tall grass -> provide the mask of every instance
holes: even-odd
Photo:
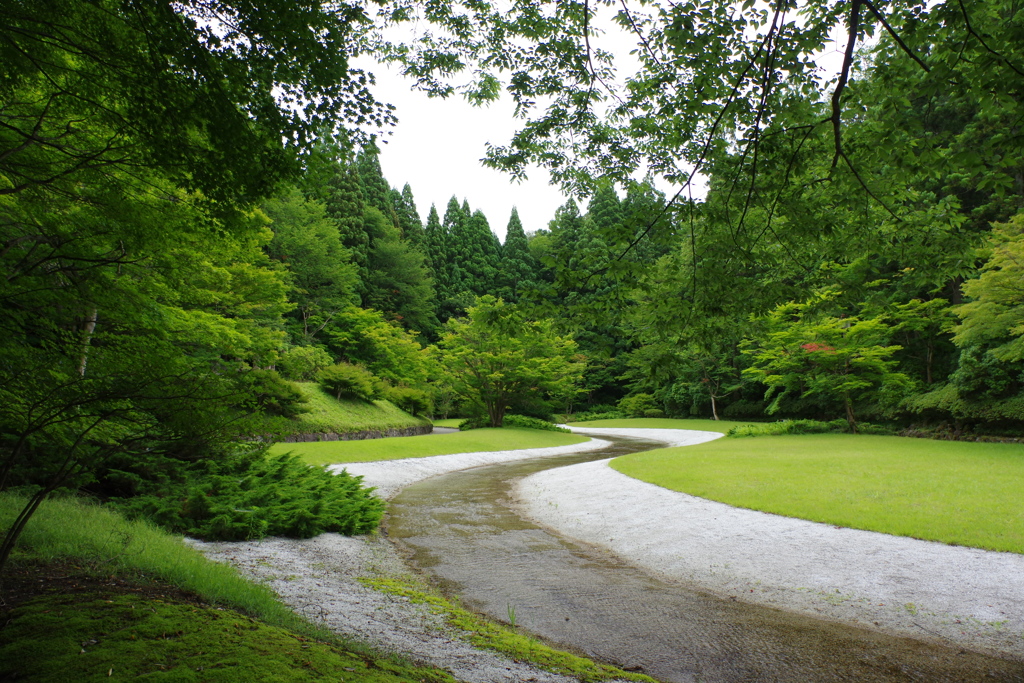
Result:
[[[437,455],[539,448],[568,445],[587,441],[587,437],[558,432],[513,428],[492,429],[488,428],[456,433],[354,441],[344,441],[277,444],[270,449],[271,454],[293,452],[311,465],[316,465],[427,457]]]
[[[105,507],[75,497],[60,497],[44,501],[26,527],[12,558],[13,563],[68,561],[98,572],[122,575],[138,575],[160,579],[200,596],[207,602],[234,607],[272,624],[308,632],[312,627],[279,601],[269,589],[245,579],[231,566],[209,560],[177,536],[172,535],[142,520],[132,521]],[[10,493],[0,494],[0,528],[8,528],[26,501],[25,497]]]

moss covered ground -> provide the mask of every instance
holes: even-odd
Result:
[[[344,681],[365,683],[444,682],[453,680],[444,672],[410,666],[354,643],[349,643],[289,610],[267,587],[245,580],[230,566],[209,560],[178,538],[142,521],[128,521],[112,510],[72,498],[46,501],[30,522],[5,570],[0,600],[0,680],[63,683],[85,681]],[[9,525],[25,499],[7,493],[0,495],[0,529]]]
[[[410,681],[454,682],[447,673],[408,665],[363,651],[354,651],[339,643],[319,641],[262,621],[232,609],[218,608],[168,597],[97,586],[94,590],[67,594],[42,595],[21,604],[5,615],[10,621],[0,634],[0,679],[54,683],[104,681],[224,682],[259,681],[264,683],[313,682],[406,683]]]

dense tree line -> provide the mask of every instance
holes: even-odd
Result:
[[[637,38],[639,66],[622,89],[592,27],[600,3],[519,4],[505,10],[482,3],[392,3],[373,7],[272,0],[253,3],[143,0],[23,0],[0,6],[0,359],[0,489],[27,486],[33,495],[0,548],[0,566],[40,500],[59,487],[85,488],[100,497],[177,496],[184,505],[202,472],[268,471],[257,441],[301,412],[301,392],[289,382],[322,379],[337,394],[388,398],[419,412],[487,407],[495,423],[506,409],[534,414],[584,408],[642,414],[843,418],[852,430],[865,419],[1019,429],[1024,420],[1024,303],[1019,286],[1024,192],[1022,9],[1010,2],[824,2],[727,5],[697,0],[616,8],[616,21]],[[455,198],[421,218],[409,186],[396,190],[382,175],[372,134],[395,119],[368,91],[373,79],[347,62],[358,51],[397,63],[422,87],[444,96],[460,67],[475,74],[460,92],[481,103],[507,91],[525,122],[509,144],[490,147],[486,163],[518,175],[533,161],[549,169],[571,197],[545,229],[525,231],[514,211],[501,245],[482,212]],[[555,349],[569,378],[582,371],[582,387],[513,388],[507,405],[471,393],[459,372],[482,365],[452,361],[479,332]],[[812,60],[837,26],[848,36],[842,67],[824,83]],[[406,22],[443,29],[402,45],[389,44],[383,26]],[[709,194],[698,202],[687,196],[697,171],[709,178]],[[678,188],[670,198],[653,188]]]

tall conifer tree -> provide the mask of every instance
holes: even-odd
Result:
[[[379,152],[375,145],[370,144],[362,148],[357,156],[356,163],[364,194],[364,200],[366,204],[377,209],[386,217],[395,221],[395,211],[389,197],[390,186],[384,178],[379,161]]]
[[[453,240],[455,257],[464,275],[462,285],[462,290],[477,296],[493,293],[495,287],[500,258],[500,242],[490,229],[488,221],[482,211],[478,210],[461,223]]]
[[[357,171],[353,166],[339,165],[326,190],[326,213],[336,222],[342,243],[351,254],[359,276],[359,283],[356,288],[360,297],[365,295],[365,283],[368,277],[368,257],[370,249],[370,240],[365,227],[363,191]]]
[[[391,200],[398,218],[403,237],[411,244],[422,249],[424,241],[424,230],[423,225],[415,205],[410,185],[406,183],[400,193],[395,188],[390,191]]]
[[[517,209],[513,206],[507,227],[505,241],[502,247],[497,285],[498,296],[510,303],[517,303],[521,292],[536,285],[538,276],[538,264],[530,252],[528,242]]]

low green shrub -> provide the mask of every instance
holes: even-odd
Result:
[[[277,365],[282,375],[290,380],[301,381],[309,381],[315,378],[321,370],[332,365],[334,361],[328,352],[321,348],[312,346],[292,346],[282,353]]]
[[[402,410],[414,416],[420,416],[430,414],[433,407],[431,399],[426,391],[409,387],[387,387],[383,392],[383,397]]]
[[[377,393],[377,386],[373,374],[364,368],[346,363],[339,363],[323,369],[317,375],[319,385],[327,392],[339,400],[343,398],[353,398],[369,402],[373,401]]]
[[[475,429],[490,428],[490,421],[488,417],[482,416],[476,416],[463,419],[458,425],[458,429],[461,431],[467,431]]]
[[[253,407],[257,408],[267,415],[293,419],[311,410],[305,395],[295,383],[285,379],[274,370],[255,369],[246,373],[245,379],[252,391],[253,401]]]
[[[506,415],[503,422],[503,427],[511,427],[535,429],[551,431],[571,433],[571,430],[557,425],[552,422],[533,417],[518,415]]]
[[[361,485],[361,478],[342,473],[333,474],[324,469],[307,465],[299,457],[289,453],[272,456],[258,450],[254,453],[237,452],[222,460],[196,463],[187,469],[184,477],[156,482],[143,482],[136,497],[110,500],[112,505],[132,517],[143,517],[171,531],[208,540],[247,540],[271,535],[306,538],[326,532],[349,534],[367,533],[375,529],[384,511],[384,503]]]
[[[799,434],[848,433],[850,429],[846,420],[839,419],[826,422],[822,421],[802,419],[804,420],[785,420],[774,422],[742,425],[729,429],[725,436],[735,437],[773,436]],[[895,433],[893,429],[878,425],[863,422],[857,424],[857,431],[862,434],[891,435]]]
[[[664,412],[661,408],[652,394],[644,393],[638,393],[626,397],[620,400],[618,404],[618,408],[620,412],[625,413],[627,417],[635,418],[644,417],[657,418],[664,417]]]
[[[627,415],[621,411],[615,410],[603,412],[583,412],[572,415],[569,421],[574,422],[582,422],[602,420],[626,419]]]

